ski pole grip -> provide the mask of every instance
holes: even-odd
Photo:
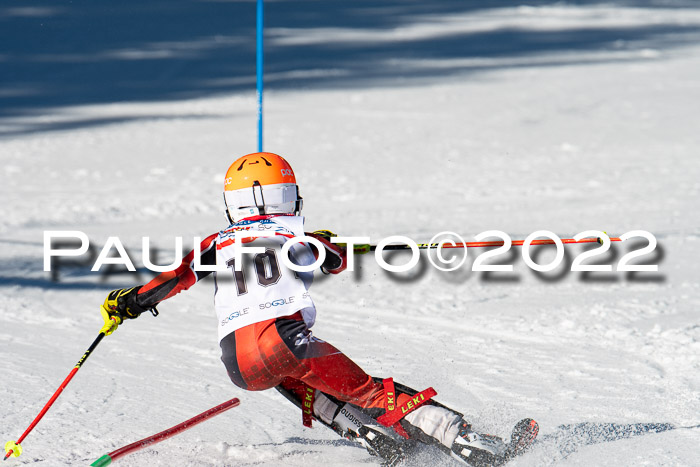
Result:
[[[115,316],[110,317],[106,309],[101,305],[100,310],[101,314],[104,320],[104,326],[100,329],[100,333],[105,335],[109,335],[113,333],[117,329],[119,324],[121,324],[119,319]]]

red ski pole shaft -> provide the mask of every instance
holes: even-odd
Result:
[[[6,450],[6,454],[3,460],[7,460],[14,452],[16,458],[21,453],[21,449],[20,445],[26,437],[40,421],[81,367],[90,355],[105,336],[105,332],[100,332],[97,337],[80,359],[75,366],[52,396],[29,426],[20,437],[17,441],[10,441],[5,446]]]
[[[457,243],[453,244],[447,243],[443,244],[442,248],[448,249],[455,248],[472,248],[495,247],[504,245],[504,241],[487,241],[485,242],[475,242]],[[599,238],[585,238],[580,240],[576,240],[571,238],[561,239],[562,244],[572,244],[595,243],[599,242]],[[544,245],[555,244],[555,241],[550,239],[535,239],[530,242],[531,245]],[[386,245],[383,250],[399,250],[410,249],[410,246],[401,244],[397,245]],[[421,244],[417,244],[418,249],[429,249],[438,248],[439,243],[425,243]],[[513,240],[511,246],[523,246],[524,240]],[[366,245],[365,249],[361,248],[365,245],[356,245],[356,249],[355,253],[359,253],[366,252]],[[618,237],[610,237],[610,242],[622,241]],[[376,251],[376,245],[369,245],[369,251]]]
[[[450,244],[444,244],[442,248],[464,248],[469,247],[473,248],[484,247],[495,247],[504,245],[504,241],[493,241],[489,242],[478,242],[456,243],[454,246]],[[570,239],[561,239],[562,244],[572,244],[595,243],[599,241],[597,238],[585,238],[580,240]],[[531,245],[544,245],[555,244],[555,241],[550,239],[536,239],[530,242]],[[524,240],[515,240],[510,244],[513,246],[521,246],[524,244]],[[609,239],[611,242],[620,241],[620,238],[614,237]],[[430,248],[434,248],[439,245],[437,244],[431,244]],[[422,245],[427,245],[422,249],[428,249],[427,243]],[[418,247],[421,248],[422,244]]]
[[[193,427],[202,422],[234,407],[238,406],[240,402],[238,398],[234,398],[195,416],[179,424],[154,435],[148,437],[135,442],[104,455],[90,465],[96,467],[101,467],[106,466],[119,458],[142,449],[146,446],[160,442],[188,429]]]

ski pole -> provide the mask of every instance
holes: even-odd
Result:
[[[80,359],[73,369],[68,375],[37,416],[17,441],[8,441],[5,445],[6,454],[3,460],[7,460],[11,456],[17,457],[22,454],[22,449],[20,445],[26,437],[40,421],[58,397],[93,351],[105,336],[105,332],[100,332],[97,337]]]
[[[457,243],[453,244],[447,243],[443,244],[442,248],[448,249],[457,248],[473,248],[496,247],[505,245],[503,241],[486,241],[484,242],[475,242]],[[564,244],[600,243],[600,238],[586,238],[579,240],[570,238],[560,240]],[[362,254],[377,250],[377,245],[358,244],[354,246],[354,254]],[[407,250],[411,248],[409,245],[401,244],[396,245],[388,245],[384,246],[383,250]],[[531,245],[544,245],[555,244],[555,241],[550,239],[535,239],[530,242]],[[440,247],[440,243],[423,243],[417,245],[418,249],[432,249]],[[523,246],[524,240],[513,240],[511,246]],[[622,241],[617,237],[611,237],[610,242],[617,242]]]
[[[81,367],[105,336],[111,334],[118,325],[117,319],[111,318],[112,322],[107,318],[105,318],[105,324],[96,338],[77,363],[73,369],[68,375],[37,416],[17,441],[8,441],[5,445],[6,454],[3,460],[7,460],[10,456],[17,457],[21,455],[22,451],[21,443],[40,421]],[[106,311],[103,315],[106,316]]]
[[[149,445],[154,444],[169,438],[223,412],[241,404],[238,398],[234,398],[221,404],[195,416],[177,425],[163,431],[120,448],[102,456],[91,464],[92,467],[102,467],[107,466],[119,458],[139,450]]]

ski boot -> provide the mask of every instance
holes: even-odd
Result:
[[[369,453],[382,459],[382,465],[390,467],[399,464],[408,457],[415,446],[417,442],[400,437],[393,429],[383,426],[350,404],[345,404],[338,412],[333,420],[331,427],[342,436],[365,447]]]
[[[481,434],[474,432],[465,420],[460,423],[458,434],[452,446],[451,451],[452,456],[474,467],[500,466],[529,449],[534,442],[539,430],[537,422],[528,418],[520,421],[513,429],[510,442],[506,444],[501,438],[491,435]]]
[[[451,453],[453,457],[464,462],[473,467],[483,467],[503,464],[508,451],[508,447],[501,438],[495,436],[484,434],[479,434],[473,431],[470,425],[465,421],[461,421],[457,436],[451,447]]]

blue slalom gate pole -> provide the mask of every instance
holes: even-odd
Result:
[[[256,51],[257,59],[256,63],[257,75],[257,112],[258,134],[258,152],[263,152],[263,0],[257,0],[257,18]]]

